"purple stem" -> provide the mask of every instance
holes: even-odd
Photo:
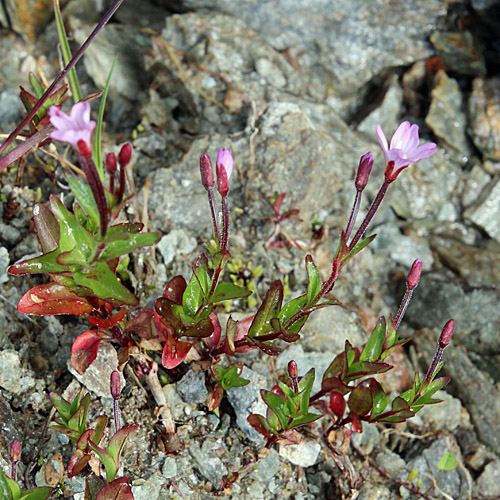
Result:
[[[126,180],[125,171],[125,166],[120,165],[119,174],[119,182],[118,197],[117,195],[118,202],[121,202],[123,199],[125,191]]]
[[[219,219],[216,201],[214,194],[213,188],[207,189],[207,191],[212,218],[212,221],[214,229],[214,233],[220,246],[220,239],[221,239],[219,223]]]
[[[349,246],[349,250],[352,250],[361,238],[366,230],[369,224],[373,218],[381,203],[386,193],[389,186],[388,182],[384,181],[377,194],[366,216],[361,225],[357,231],[351,242]]]
[[[66,77],[68,73],[75,65],[87,49],[90,44],[104,26],[123,2],[125,0],[116,0],[89,36],[70,61],[57,77],[30,111],[21,122],[0,147],[1,154],[12,142],[32,119],[51,95],[62,80]],[[5,164],[4,157],[0,158],[0,172],[10,164]]]
[[[11,467],[11,478],[13,481],[17,481],[17,462],[12,462]]]
[[[362,191],[358,190],[356,192],[354,203],[351,212],[350,216],[345,232],[345,241],[347,242],[350,236],[352,230],[359,211],[360,203],[361,199]]]
[[[113,402],[114,418],[115,432],[119,432],[118,431],[120,427],[119,404],[118,399],[114,399]]]
[[[100,218],[100,227],[102,237],[106,234],[108,223],[108,212],[106,199],[103,186],[94,163],[91,158],[85,158],[79,155],[79,161],[86,176],[98,209]]]
[[[432,362],[429,368],[425,379],[426,383],[430,383],[434,372],[438,363],[440,362],[444,350],[445,349],[439,346],[438,346]]]
[[[414,290],[410,290],[407,288],[406,292],[403,298],[398,311],[394,320],[394,329],[397,330],[403,318],[408,306],[412,296]]]
[[[222,220],[223,224],[222,231],[222,235],[221,248],[225,250],[227,246],[228,238],[229,215],[228,203],[228,199],[227,195],[222,197]]]

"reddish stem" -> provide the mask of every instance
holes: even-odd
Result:
[[[350,236],[352,230],[359,211],[360,203],[361,199],[362,191],[358,190],[357,189],[354,202],[348,223],[344,235],[346,243]]]
[[[374,216],[380,205],[387,191],[389,184],[387,181],[384,181],[371,206],[361,225],[357,231],[350,244],[348,248],[349,251],[353,249],[363,235]]]
[[[222,196],[222,219],[223,225],[222,230],[221,247],[224,251],[226,249],[228,240],[229,219],[228,196]]]
[[[219,223],[219,218],[216,201],[213,189],[211,188],[207,190],[212,219],[212,222],[214,230],[214,233],[218,243],[220,244],[221,239]]]
[[[407,309],[413,293],[413,290],[410,290],[407,288],[406,292],[403,298],[398,311],[394,320],[394,328],[396,331],[401,322]]]

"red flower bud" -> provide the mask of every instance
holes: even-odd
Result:
[[[110,391],[112,396],[115,401],[119,399],[120,398],[121,388],[120,376],[118,372],[119,371],[114,370],[111,374],[110,381]]]
[[[105,161],[106,169],[109,174],[113,174],[115,173],[117,168],[117,164],[116,155],[113,153],[107,153]]]
[[[410,272],[409,271],[407,278],[407,287],[409,291],[415,289],[419,282],[421,274],[422,268],[422,264],[421,260],[417,259],[413,262]]]
[[[357,191],[361,191],[366,187],[371,171],[373,164],[373,157],[371,152],[368,152],[360,158],[358,169],[355,181],[355,186]]]
[[[132,148],[131,144],[127,142],[122,147],[118,155],[118,161],[120,165],[120,166],[125,167],[130,162],[132,154]]]
[[[10,446],[10,459],[12,463],[16,463],[19,461],[20,457],[20,442],[16,439],[14,439]]]
[[[284,392],[279,385],[275,385],[272,389],[271,392],[275,394],[284,399],[286,396]]]
[[[346,402],[343,396],[338,392],[334,391],[330,393],[329,404],[330,408],[335,415],[340,419],[343,415],[345,411],[346,406]]]
[[[291,360],[288,364],[288,374],[290,378],[295,379],[298,377],[298,370],[297,363],[293,360]]]
[[[77,142],[78,151],[80,155],[84,158],[91,158],[92,154],[92,149],[90,143],[87,143],[85,140],[81,139]]]
[[[451,340],[454,330],[454,328],[455,324],[453,319],[452,319],[447,322],[443,328],[439,338],[439,347],[442,349],[446,348],[449,344]]]
[[[206,191],[214,187],[214,178],[213,167],[209,156],[205,154],[200,157],[200,171],[202,184]]]

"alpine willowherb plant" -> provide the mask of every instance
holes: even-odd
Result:
[[[19,300],[18,310],[24,314],[86,316],[91,328],[75,337],[71,350],[71,364],[82,375],[94,361],[103,341],[117,346],[120,371],[127,365],[145,379],[158,406],[166,452],[178,452],[182,446],[158,377],[159,362],[168,373],[194,358],[208,370],[211,390],[207,402],[208,410],[217,412],[227,390],[249,384],[242,376],[244,363],[233,356],[257,349],[272,357],[281,353],[283,343],[299,342],[303,327],[315,310],[340,304],[328,297],[345,266],[377,236],[364,236],[391,185],[407,166],[434,153],[437,145],[430,143],[419,144],[418,126],[404,121],[397,129],[389,144],[380,126],[375,129],[386,161],[383,181],[365,216],[354,233],[363,193],[371,177],[374,156],[369,151],[360,158],[354,182],[356,194],[346,226],[341,232],[329,275],[322,277],[310,254],[305,257],[307,284],[299,296],[287,299],[283,280],[272,280],[255,310],[239,321],[230,316],[224,325],[220,323],[225,302],[249,297],[251,290],[224,279],[231,256],[229,245],[230,214],[229,199],[234,163],[231,149],[218,150],[214,169],[208,153],[201,156],[199,165],[202,185],[208,196],[207,218],[212,221],[212,234],[206,249],[193,263],[191,277],[172,276],[152,308],[139,308],[139,300],[117,274],[132,252],[159,242],[158,232],[144,232],[142,223],[128,221],[123,210],[135,193],[127,191],[126,172],[134,152],[129,142],[123,145],[118,155],[109,152],[104,156],[98,136],[103,122],[91,120],[91,103],[80,99],[66,112],[62,111],[65,89],[52,86],[44,93],[37,87],[36,97],[23,90],[21,96],[30,110],[20,129],[29,123],[32,132],[31,151],[50,139],[71,145],[83,175],[67,174],[67,181],[76,201],[70,209],[54,194],[46,204],[35,204],[33,211],[34,226],[43,254],[14,264],[8,271],[15,276],[46,272],[52,281],[32,288]],[[268,448],[277,443],[296,443],[301,439],[299,429],[325,417],[331,420],[325,434],[339,430],[346,435],[362,431],[364,422],[402,423],[426,405],[439,402],[432,396],[449,382],[447,377],[437,378],[444,348],[449,344],[455,326],[452,319],[445,325],[433,360],[425,377],[415,374],[411,389],[391,398],[376,377],[392,368],[387,357],[410,339],[400,339],[397,332],[420,277],[422,262],[415,259],[407,278],[407,290],[394,317],[380,318],[363,348],[353,347],[348,340],[321,376],[321,389],[313,394],[314,368],[299,378],[300,367],[291,359],[286,380],[277,382],[271,391],[261,389],[261,396],[267,406],[266,415],[249,414],[248,422],[264,437]],[[107,416],[98,416],[91,425],[86,422],[90,396],[79,394],[70,402],[53,393],[50,398],[58,414],[52,427],[66,435],[76,446],[67,469],[68,477],[85,471],[92,455],[97,455],[105,468],[106,480],[91,476],[100,493],[85,498],[101,500],[114,497],[126,500],[133,498],[127,477],[118,477],[119,459],[125,442],[137,425],[120,426],[118,403],[120,395],[119,374],[113,371],[110,388],[114,403],[114,432],[106,442]],[[265,244],[270,249],[280,245],[281,222],[298,218],[298,209],[281,212],[285,193],[276,193],[271,200],[275,230]],[[232,483],[239,475],[236,471],[226,478],[222,486]],[[12,451],[13,477],[20,452]],[[1,167],[19,153],[0,158]],[[0,486],[7,482],[11,492],[13,484],[0,475]],[[300,247],[294,240],[283,243]]]

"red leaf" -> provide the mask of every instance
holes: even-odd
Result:
[[[188,342],[177,340],[167,329],[167,337],[162,356],[162,364],[168,369],[172,369],[178,366],[186,357],[192,346],[192,344]]]
[[[123,319],[127,312],[125,308],[121,308],[119,312],[114,315],[110,318],[104,319],[93,316],[88,316],[88,320],[91,325],[96,326],[102,328],[106,328],[108,329],[115,325]]]
[[[212,311],[209,316],[211,322],[213,327],[213,331],[210,337],[207,338],[206,341],[209,351],[211,351],[217,347],[219,343],[221,335],[221,327],[216,313]]]
[[[96,500],[134,500],[131,488],[128,483],[128,477],[122,477],[114,480],[103,487],[96,496]]]
[[[89,330],[79,335],[73,343],[71,350],[71,364],[79,374],[83,374],[95,359],[96,358],[99,346],[105,334],[97,330]]]
[[[178,275],[171,279],[167,284],[163,293],[163,297],[173,302],[178,305],[182,305],[182,300],[184,292],[187,286],[186,281],[182,276]]]
[[[59,315],[68,314],[81,316],[91,313],[93,308],[86,299],[78,296],[69,288],[54,282],[50,282],[45,284],[36,286],[23,295],[19,301],[17,308],[19,312],[26,314],[37,315]]]

